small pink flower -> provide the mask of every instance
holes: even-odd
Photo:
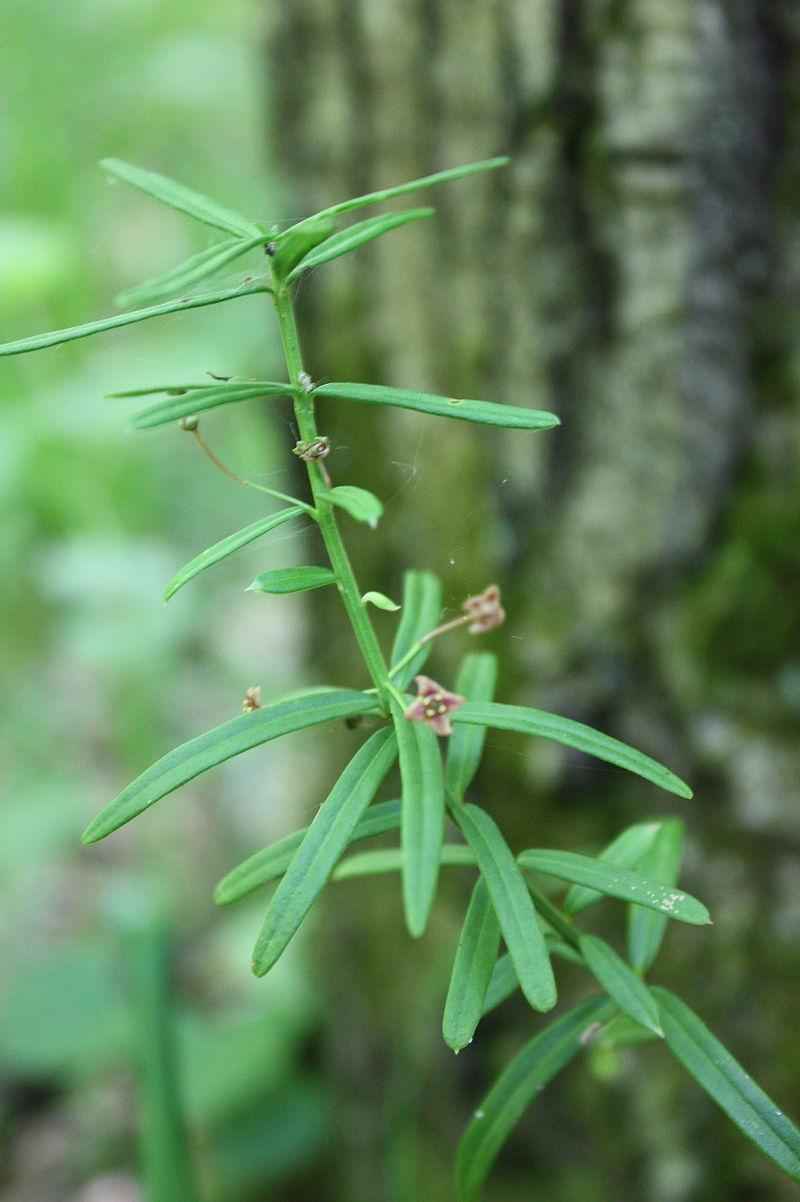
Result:
[[[506,613],[502,606],[500,591],[497,585],[493,585],[487,587],[482,593],[466,599],[462,607],[464,611],[472,620],[468,628],[470,634],[482,634],[499,626],[505,621]]]
[[[424,722],[432,728],[437,735],[447,736],[453,733],[449,715],[466,701],[465,697],[448,691],[436,682],[428,677],[420,675],[415,678],[418,691],[417,699],[405,710],[405,717],[410,720]]]

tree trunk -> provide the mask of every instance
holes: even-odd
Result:
[[[626,822],[673,812],[686,818],[690,850],[686,882],[729,919],[701,942],[673,933],[664,970],[779,1094],[779,1032],[747,1007],[738,1021],[723,1013],[731,989],[750,992],[766,961],[767,889],[773,908],[772,948],[786,940],[790,899],[775,878],[800,835],[788,792],[799,767],[787,720],[797,710],[800,625],[790,595],[800,582],[797,506],[789,501],[797,360],[785,307],[800,272],[797,219],[789,200],[797,172],[800,105],[787,68],[800,28],[790,0],[496,0],[486,5],[453,0],[296,0],[268,10],[268,70],[276,156],[297,216],[354,194],[472,159],[509,152],[512,166],[425,194],[439,214],[317,272],[301,292],[302,335],[314,379],[366,380],[552,409],[564,425],[551,433],[508,432],[340,403],[321,414],[321,428],[333,438],[332,477],[374,489],[387,503],[380,534],[356,538],[355,560],[362,585],[398,596],[403,569],[426,566],[442,575],[449,610],[496,578],[507,597],[508,625],[484,643],[501,654],[500,696],[588,721],[662,759],[698,784],[698,801],[684,804],[577,753],[513,736],[493,736],[476,793],[491,808],[512,844],[598,848]],[[327,980],[338,1018],[329,1035],[342,1103],[341,1184],[347,1200],[449,1196],[446,1174],[458,1128],[495,1067],[542,1021],[509,1007],[455,1066],[438,1047],[438,1012],[464,900],[464,884],[448,884],[426,948],[402,936],[397,888],[384,881],[340,896]],[[703,1198],[729,1198],[730,1177],[709,1170],[712,1142],[696,1140],[698,1123],[710,1127],[723,1155],[748,1158],[739,1136],[696,1103],[676,1117],[677,1101],[696,1097],[677,1074],[636,1075],[626,1060],[614,1081],[555,1085],[550,1115],[524,1123],[492,1197],[515,1199],[513,1164],[527,1183],[534,1169],[548,1200],[595,1198],[597,1176],[609,1182],[607,1197],[687,1198],[697,1172],[708,1171]],[[315,652],[335,679],[353,682],[352,645],[316,636]],[[413,1143],[413,1106],[419,1106],[417,1182],[398,1185],[389,1152]],[[418,1098],[386,1094],[394,1056],[408,1056]],[[456,635],[437,652],[435,675],[449,682],[470,637]],[[334,598],[319,593],[316,630],[339,629]],[[775,987],[768,1002],[775,1024],[788,1018],[790,1004]],[[596,1141],[584,1157],[576,1109]],[[761,1197],[790,1197],[772,1175]]]

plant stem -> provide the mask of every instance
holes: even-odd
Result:
[[[309,481],[314,500],[319,528],[337,581],[337,586],[367,668],[375,686],[382,705],[387,708],[388,670],[366,607],[361,600],[361,593],[338,526],[334,506],[323,498],[327,487],[320,465],[312,461],[306,463]],[[299,339],[289,286],[276,284],[273,295],[288,374],[295,389],[294,410],[300,437],[303,441],[312,442],[319,436],[316,426],[313,397],[304,390],[301,378],[304,372]]]

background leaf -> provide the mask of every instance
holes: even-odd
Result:
[[[341,861],[334,871],[333,879],[338,881],[362,876],[377,875],[402,871],[405,863],[405,858],[402,848],[381,848],[354,854]],[[452,844],[444,843],[440,849],[439,866],[476,867],[477,862],[473,851],[464,844]]]
[[[404,573],[403,584],[402,616],[395,637],[391,655],[391,665],[398,663],[423,636],[435,629],[439,621],[442,607],[442,585],[438,577],[429,571],[410,570]],[[430,644],[421,649],[393,678],[400,689],[404,688],[423,667],[431,649]]]
[[[470,1043],[483,1012],[484,1000],[497,957],[500,940],[500,927],[484,880],[481,876],[474,886],[458,942],[443,1014],[443,1038],[456,1053]]]
[[[192,416],[221,406],[269,396],[286,396],[291,394],[291,384],[269,381],[257,381],[200,388],[192,388],[187,395],[172,395],[134,415],[132,423],[136,429],[155,428],[176,421],[185,416]]]
[[[552,429],[560,424],[559,419],[551,413],[478,400],[447,397],[416,391],[370,384],[346,382],[331,382],[314,387],[314,397],[349,400],[362,403],[398,407],[431,415],[509,428],[528,429]]]
[[[338,718],[379,712],[374,698],[358,691],[331,689],[263,706],[251,713],[237,717],[174,749],[155,763],[123,790],[121,794],[105,807],[89,825],[83,835],[83,843],[93,843],[105,837],[169,793],[211,768],[252,748],[291,732]]]
[[[683,854],[684,826],[680,820],[671,820],[662,824],[647,850],[639,862],[639,871],[650,879],[671,888],[677,884]],[[645,910],[638,906],[631,906],[628,912],[628,954],[632,966],[641,973],[647,972],[656,959],[667,928],[667,918],[661,914]]]
[[[317,812],[270,902],[253,954],[253,972],[258,976],[265,975],[281,955],[326,883],[337,861],[350,841],[360,819],[397,757],[397,742],[392,728],[383,728],[372,735],[352,759]]]
[[[663,1035],[659,1018],[658,1007],[649,989],[623,959],[602,938],[583,934],[580,938],[580,951],[589,969],[606,992],[617,1004],[621,1010],[643,1026],[651,1030],[658,1035]]]
[[[248,239],[237,237],[219,242],[205,249],[160,275],[122,292],[115,299],[115,304],[122,308],[150,304],[163,298],[181,292],[214,274],[243,255],[268,241],[266,235],[261,234]]]
[[[256,225],[243,216],[220,205],[215,201],[161,174],[146,170],[115,158],[104,158],[99,164],[105,171],[144,192],[160,202],[178,210],[206,224],[249,239],[265,237],[264,232]]]
[[[256,521],[207,548],[181,568],[168,585],[165,591],[165,600],[169,600],[176,592],[197,575],[235,552],[242,547],[295,517],[302,515],[306,511],[298,506],[292,506],[267,516]]]
[[[436,891],[444,829],[444,783],[441,757],[437,740],[433,731],[419,722],[408,721],[396,701],[392,700],[391,711],[398,742],[402,788],[402,814],[401,831],[403,858],[403,897],[407,928],[412,937],[418,938],[424,933]]]
[[[684,1002],[666,989],[655,987],[653,993],[657,1000],[667,1046],[686,1069],[749,1139],[793,1179],[800,1180],[800,1131],[761,1089],[729,1052]]]
[[[422,208],[370,218],[329,236],[324,242],[318,244],[304,256],[288,275],[288,280],[292,281],[305,272],[352,251],[392,230],[410,222],[430,217],[435,211],[431,208]]]
[[[692,790],[668,769],[649,757],[625,744],[586,725],[564,717],[531,708],[491,703],[469,702],[453,714],[453,722],[481,725],[544,737],[574,748],[623,768],[644,778],[664,789],[685,798],[692,798]]]
[[[458,800],[462,799],[480,764],[486,735],[486,728],[464,725],[455,727],[448,741],[445,780],[448,793]],[[473,653],[464,657],[453,690],[472,701],[491,701],[495,688],[497,673],[497,658],[491,653]]]
[[[660,827],[659,822],[634,824],[620,833],[596,858],[610,864],[632,869],[637,868],[642,857],[653,841]],[[564,901],[564,909],[569,913],[574,915],[603,898],[603,894],[580,885],[573,885],[569,890]]]

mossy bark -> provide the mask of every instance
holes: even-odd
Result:
[[[800,774],[790,724],[799,704],[796,598],[800,574],[796,488],[797,355],[789,306],[800,269],[797,214],[791,208],[800,158],[800,98],[789,65],[800,44],[800,21],[790,2],[746,0],[501,0],[481,5],[445,0],[297,0],[269,10],[267,62],[276,157],[288,181],[287,214],[300,214],[354,193],[497,152],[514,156],[510,169],[428,193],[440,215],[319,272],[301,292],[302,329],[308,366],[316,378],[378,381],[553,409],[564,425],[552,434],[503,432],[340,404],[320,415],[320,428],[334,439],[333,477],[372,488],[388,502],[380,536],[359,537],[355,558],[364,585],[397,596],[405,567],[428,567],[442,574],[449,608],[496,578],[507,596],[508,624],[485,643],[501,654],[501,696],[586,720],[663,759],[699,786],[695,803],[680,803],[577,754],[510,736],[493,736],[476,793],[493,809],[513,845],[600,846],[623,824],[653,814],[680,813],[689,828],[688,883],[729,920],[701,943],[672,935],[664,968],[776,1093],[785,1095],[788,1052],[789,1004],[775,980],[769,992],[770,1029],[750,1002],[739,1022],[725,1015],[731,989],[750,995],[786,948],[791,898],[779,880],[800,833],[792,791]],[[536,1022],[519,1007],[489,1024],[489,1061],[473,1048],[453,1067],[439,1049],[435,1005],[415,1005],[418,972],[441,988],[465,890],[453,885],[426,950],[404,941],[391,883],[338,906],[336,955],[331,957],[339,1017],[371,1006],[371,1034],[343,1023],[329,1035],[353,1122],[340,1158],[349,1202],[386,1195],[385,1074],[403,1022],[413,1034],[415,1068],[440,1078],[430,1114],[437,1137],[421,1136],[420,1192],[433,1197],[453,1148],[448,1142],[501,1052],[515,1048]],[[749,1157],[738,1136],[696,1104],[677,1119],[670,1109],[690,1096],[666,1068],[657,1086],[624,1063],[616,1085],[595,1083],[581,1121],[609,1109],[585,1163],[564,1170],[565,1156],[580,1143],[568,1107],[588,1090],[573,1080],[558,1108],[567,1134],[530,1122],[514,1147],[524,1181],[534,1160],[547,1198],[688,1197],[692,1175],[709,1170],[710,1143],[692,1138],[698,1123],[712,1124],[723,1156]],[[352,645],[316,634],[314,651],[340,679],[352,678]],[[439,653],[435,673],[448,681],[469,638],[456,635]],[[332,630],[334,599],[319,594],[316,631]],[[512,1171],[500,1168],[495,1198],[515,1197]],[[765,1199],[791,1196],[773,1176],[761,1175]],[[732,1178],[705,1182],[703,1197],[723,1199]],[[380,933],[394,948],[386,962],[376,949]],[[598,1196],[597,1177],[615,1184]]]

